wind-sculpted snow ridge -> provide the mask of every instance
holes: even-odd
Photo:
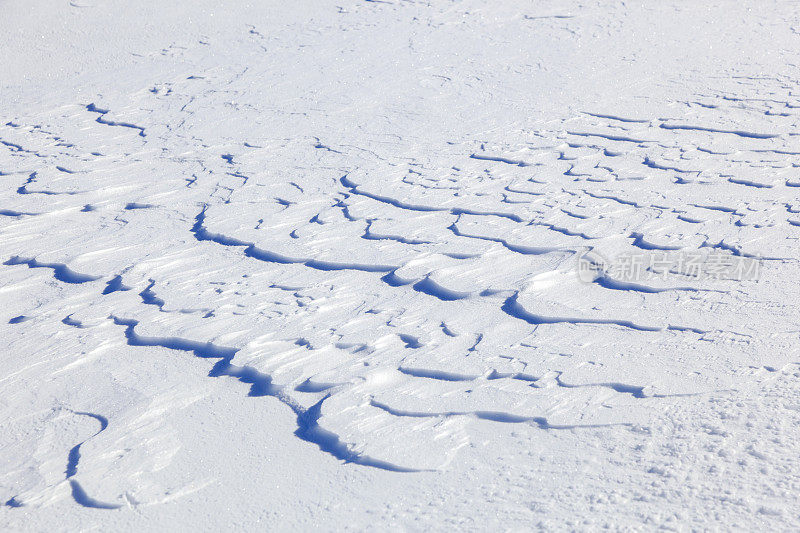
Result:
[[[4,432],[0,498],[13,530],[33,515],[63,514],[65,529],[87,529],[82,512],[122,527],[148,527],[167,516],[204,517],[207,527],[282,525],[288,515],[298,530],[325,513],[363,529],[373,508],[378,525],[405,528],[479,523],[509,529],[541,523],[543,529],[710,527],[709,516],[728,526],[796,528],[796,405],[800,298],[799,104],[794,75],[745,76],[749,63],[667,71],[652,91],[617,83],[608,57],[650,55],[631,35],[685,35],[682,10],[705,21],[694,7],[580,5],[494,6],[492,13],[472,1],[446,8],[422,2],[351,2],[341,6],[287,6],[226,28],[154,48],[144,42],[111,83],[17,107],[0,128],[0,293],[5,314],[0,320]],[[240,495],[257,494],[271,506],[258,510]],[[100,7],[80,7],[96,29]],[[793,65],[793,46],[784,46],[781,65]],[[50,530],[55,522],[42,518],[30,527]],[[575,49],[600,65],[589,70]]]
[[[248,366],[238,366],[231,363],[237,349],[178,338],[143,337],[134,331],[138,321],[111,316],[114,323],[125,327],[125,334],[128,344],[132,346],[161,347],[165,349],[192,352],[196,357],[203,358],[220,359],[209,373],[209,377],[232,377],[250,386],[249,396],[267,396],[274,397],[290,408],[296,414],[298,427],[295,433],[299,438],[317,445],[321,450],[345,462],[398,472],[414,472],[409,469],[353,452],[332,432],[321,428],[318,423],[324,398],[309,408],[304,408],[290,397],[279,387],[273,386],[271,377]],[[68,478],[75,473],[71,474],[68,466]],[[73,450],[77,453],[79,445]]]
[[[7,265],[26,265],[30,268],[45,268],[53,270],[53,277],[58,280],[66,283],[79,284],[99,279],[99,276],[93,276],[76,272],[70,269],[67,265],[60,263],[45,263],[37,261],[35,258],[29,259],[22,258],[18,256],[13,256],[2,264]]]
[[[77,473],[77,469],[80,458],[80,448],[87,441],[84,441],[74,446],[70,451],[65,475],[70,484],[73,499],[79,504],[85,507],[100,509],[117,509],[122,505],[103,503],[93,498],[88,495],[75,477]],[[99,431],[89,438],[97,436],[107,428],[108,422],[106,418],[97,414],[85,412],[76,412],[73,414],[90,417],[97,420],[100,425]]]
[[[111,112],[109,111],[111,110],[99,108],[93,103],[86,106],[86,110],[90,112],[100,114],[96,119],[98,123],[110,126],[116,126],[134,129],[138,130],[141,137],[145,137],[145,128],[126,122],[110,120],[104,117]]]

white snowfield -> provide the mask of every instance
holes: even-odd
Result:
[[[9,531],[440,530],[798,530],[800,521],[800,16],[796,1],[515,1],[441,0],[241,1],[0,0],[0,529]]]

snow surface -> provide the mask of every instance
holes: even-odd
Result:
[[[263,2],[72,0],[0,0],[0,504],[0,529],[50,531],[396,529],[800,529],[800,347],[800,87],[800,17],[796,2],[369,0]],[[609,271],[580,272],[586,252],[611,264],[625,257],[746,261],[754,269],[745,277],[702,275],[671,267],[629,279]]]

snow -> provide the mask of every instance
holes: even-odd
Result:
[[[715,529],[799,529],[800,341],[800,157],[798,75],[800,24],[793,2],[689,2],[408,0],[278,3],[90,0],[31,2],[2,0],[0,26],[0,483],[0,528],[12,531],[306,529]]]

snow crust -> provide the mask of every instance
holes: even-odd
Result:
[[[2,0],[0,23],[0,528],[17,531],[307,529],[501,530],[800,528],[798,446],[800,435],[800,136],[800,22],[794,2],[447,1],[163,2]]]

